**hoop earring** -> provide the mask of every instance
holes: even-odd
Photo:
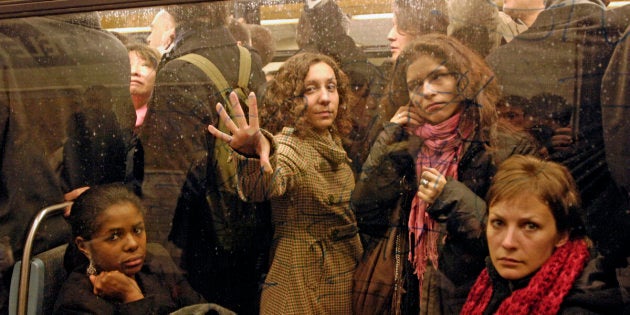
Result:
[[[86,270],[86,274],[89,276],[92,275],[96,275],[96,269],[93,264],[93,263],[90,259],[90,262]]]

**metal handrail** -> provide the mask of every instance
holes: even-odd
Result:
[[[72,204],[72,202],[63,202],[65,203],[56,204],[42,209],[36,216],[32,223],[24,245],[18,290],[17,313],[19,315],[26,315],[28,300],[30,273],[30,269],[31,255],[33,244],[38,227],[45,217],[63,212],[64,209]]]

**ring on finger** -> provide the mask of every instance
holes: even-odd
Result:
[[[420,182],[421,185],[425,187],[428,187],[429,181],[427,180],[428,179],[422,178]]]

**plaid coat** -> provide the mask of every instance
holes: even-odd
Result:
[[[362,247],[358,236],[355,216],[349,205],[350,196],[355,183],[348,159],[339,139],[332,140],[308,131],[301,137],[294,136],[292,128],[285,128],[273,140],[274,152],[271,157],[271,163],[275,170],[273,174],[261,174],[259,160],[239,157],[239,192],[246,201],[271,200],[274,235],[271,266],[263,288],[261,302],[261,314],[351,314],[352,277],[358,261],[362,254]]]

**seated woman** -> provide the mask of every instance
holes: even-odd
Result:
[[[590,314],[594,313],[619,314],[623,304],[614,271],[608,273],[602,270],[602,256],[589,261],[589,245],[580,213],[579,194],[576,189],[575,182],[566,168],[560,164],[543,160],[530,156],[515,155],[508,159],[499,167],[486,198],[489,206],[486,234],[489,248],[487,267],[483,270],[469,294],[461,314]]]
[[[68,219],[72,229],[73,241],[69,244],[64,263],[68,267],[74,267],[61,289],[55,305],[55,314],[81,314],[85,313],[98,314],[166,314],[186,306],[206,301],[190,287],[169,256],[152,255],[146,251],[147,247],[144,217],[144,209],[140,200],[136,195],[121,184],[109,184],[91,188],[79,196],[74,203]]]

